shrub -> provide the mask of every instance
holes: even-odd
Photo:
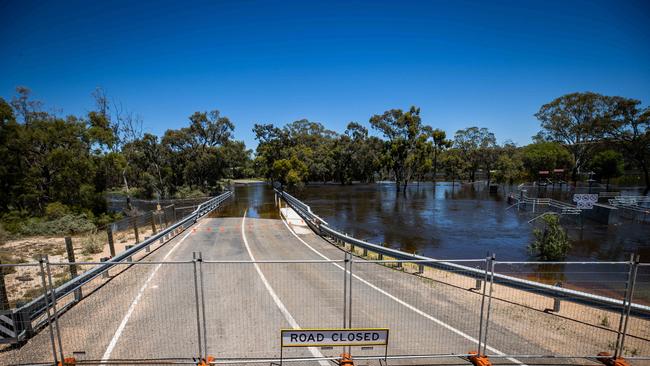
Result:
[[[85,255],[96,254],[102,252],[104,248],[105,244],[105,235],[94,233],[83,239],[82,244],[82,253]]]
[[[69,207],[59,202],[54,202],[46,205],[45,212],[46,217],[50,220],[54,220],[59,219],[64,216],[70,213]]]
[[[96,227],[88,217],[86,214],[67,214],[55,220],[45,220],[41,218],[30,218],[20,225],[19,232],[23,235],[60,235],[75,234],[93,231]]]
[[[571,248],[571,244],[565,231],[560,224],[558,215],[548,215],[543,217],[543,219],[545,226],[543,230],[535,229],[534,231],[535,241],[529,246],[529,250],[541,260],[547,261],[551,261],[564,259]]]
[[[0,222],[0,245],[3,245],[8,239],[8,234],[4,229],[3,225]]]

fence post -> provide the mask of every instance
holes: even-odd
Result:
[[[629,265],[628,276],[626,283],[625,292],[623,301],[623,305],[619,320],[619,326],[617,330],[617,337],[615,347],[614,359],[619,357],[622,350],[621,341],[623,330],[624,325],[626,318],[628,299],[629,299],[631,286],[633,279],[635,265],[634,264],[635,260],[635,256],[633,253],[630,257]]]
[[[0,310],[9,310],[10,308],[7,291],[6,290],[4,275],[5,271],[4,270],[5,267],[0,267]],[[0,264],[2,264],[1,260]]]
[[[172,206],[172,216],[173,222],[174,224],[177,220],[176,209],[175,204],[170,205]]]
[[[169,221],[167,211],[163,206],[163,211],[165,223],[165,226],[166,228],[169,227]]]
[[[70,237],[65,237],[66,251],[67,251],[68,261],[70,263],[69,268],[71,279],[78,277],[77,267],[74,263],[75,263],[75,255],[73,246],[72,241]],[[75,299],[78,303],[82,298],[81,288],[75,289]]]
[[[134,231],[135,237],[135,242],[136,244],[139,243],[139,236],[137,224],[137,216],[135,216],[131,218],[132,226]]]
[[[197,327],[198,351],[198,355],[200,359],[203,355],[202,348],[202,341],[201,332],[202,328],[201,325],[201,321],[199,299],[198,275],[197,268],[197,252],[193,252],[193,272],[194,286],[195,304]]]
[[[115,252],[114,242],[112,229],[110,225],[107,228],[107,232],[109,248],[111,257],[114,257],[116,253]]]
[[[44,262],[46,257],[42,256],[39,260],[39,264],[41,281],[43,289],[43,296],[45,303],[46,312],[48,328],[50,337],[50,341],[52,349],[52,355],[54,359],[54,363],[58,365],[58,358],[56,348],[56,342],[55,344],[53,325],[50,309],[50,303],[46,278],[45,271]]]
[[[151,211],[151,219],[152,235],[155,235],[157,232],[155,222],[155,211]]]
[[[625,312],[625,317],[621,339],[620,346],[620,350],[615,358],[622,355],[624,348],[625,339],[627,331],[628,323],[630,315],[631,308],[634,291],[640,259],[640,255],[636,254],[633,256],[631,281],[630,285],[630,289],[627,304],[627,308]]]
[[[52,279],[51,268],[48,257],[46,255],[44,258],[47,273],[48,283],[50,290],[52,305],[51,303],[52,312],[53,310],[54,321],[59,349],[59,355],[62,361],[64,358],[64,354],[63,350],[61,337],[60,332],[60,328],[58,320],[58,316],[59,316],[56,305],[56,297],[55,290]]]

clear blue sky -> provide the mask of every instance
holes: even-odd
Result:
[[[637,98],[650,105],[650,3],[646,1],[463,1],[389,2],[322,1],[280,2],[218,1],[201,2],[87,1],[0,1],[0,96],[10,98],[18,84],[30,87],[36,98],[66,114],[83,114],[93,107],[90,93],[99,85],[113,98],[143,117],[145,130],[160,135],[167,129],[184,127],[192,111],[218,109],[236,124],[235,135],[250,147],[256,146],[251,129],[256,121],[282,124],[303,118],[321,122],[329,128],[341,132],[350,120],[367,124],[370,116],[388,109],[421,106],[424,122],[452,134],[458,129],[474,125],[491,129],[501,143],[507,139],[526,145],[539,126],[533,115],[543,103],[570,91],[591,91]]]

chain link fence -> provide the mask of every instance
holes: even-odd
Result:
[[[90,272],[102,262],[52,263],[46,261],[16,265],[2,265],[10,306],[16,302],[17,284],[6,279],[14,274],[31,278],[33,293],[47,294],[46,310],[39,319],[31,321],[30,337],[24,342],[2,345],[0,364],[46,364],[72,356],[85,363],[149,361],[191,363],[210,354],[222,362],[261,360],[335,358],[345,350],[341,347],[299,348],[281,351],[279,330],[286,328],[390,328],[388,347],[352,347],[354,357],[431,358],[459,358],[478,350],[496,359],[571,358],[570,363],[583,363],[604,351],[641,362],[650,356],[650,322],[630,310],[630,299],[637,304],[647,303],[647,290],[650,283],[650,265],[631,262],[577,263],[498,262],[490,258],[452,261],[377,259],[365,259],[356,249],[343,260],[205,261],[198,252],[193,261],[120,262],[63,296],[53,296],[52,290],[74,273]],[[607,297],[618,301],[609,309],[588,306],[568,296],[549,296],[538,291],[538,284]],[[504,285],[505,276],[528,280],[529,288]],[[5,310],[0,319],[1,331],[17,319]]]

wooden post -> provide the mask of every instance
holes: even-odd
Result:
[[[134,230],[135,236],[135,242],[136,244],[139,243],[139,236],[137,224],[137,216],[131,218],[132,224]]]
[[[168,218],[167,211],[164,207],[163,210],[163,211],[165,223],[165,228],[169,227],[169,220]]]
[[[4,268],[8,268],[6,267],[0,267],[0,310],[9,310],[10,306],[8,296],[6,289],[4,276],[5,272]],[[2,264],[1,261],[0,264]]]
[[[110,253],[111,257],[114,257],[116,253],[115,252],[115,248],[114,244],[113,233],[111,228],[110,225],[107,229],[108,242],[109,246]]]
[[[155,219],[155,211],[152,211],[151,214],[152,215],[151,219],[152,235],[154,235],[158,232],[156,230]]]
[[[65,241],[67,254],[68,258],[70,275],[72,280],[78,276],[77,265],[71,263],[75,263],[75,255],[72,241],[70,237],[65,237]],[[75,290],[75,300],[79,302],[82,298],[82,295],[81,288]]]
[[[174,224],[177,220],[175,204],[170,205],[172,206],[172,217]]]

